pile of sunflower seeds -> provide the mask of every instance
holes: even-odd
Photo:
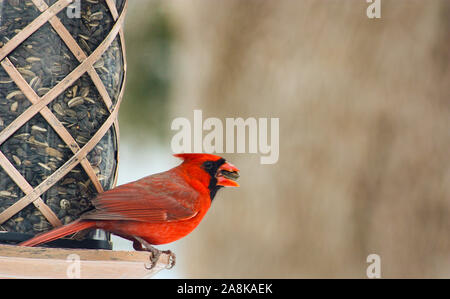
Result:
[[[41,115],[37,114],[0,146],[0,150],[16,168],[32,187],[36,187],[72,157],[73,153]],[[8,55],[9,59],[36,93],[42,97],[80,64],[52,27],[47,22]],[[86,144],[109,116],[109,111],[88,74],[82,76],[47,106],[69,132],[81,148]],[[41,196],[44,201],[55,213],[64,224],[71,222],[92,205],[90,201],[97,192],[82,167],[78,165],[63,178]],[[81,1],[81,18],[69,18],[64,9],[57,15],[76,41],[88,56],[97,48],[112,28],[114,22],[105,1],[95,0]],[[0,0],[0,48],[41,13],[30,0]],[[113,187],[117,164],[117,135],[112,127],[87,156],[104,189],[107,190]],[[94,65],[114,105],[117,101],[123,82],[123,59],[120,41],[117,37],[112,44]],[[0,132],[26,110],[31,104],[2,67],[0,67]],[[0,230],[35,234],[52,228],[44,216],[31,204],[4,223],[0,225]],[[24,196],[20,188],[12,181],[4,170],[0,168],[0,213]],[[46,0],[47,5],[52,5],[56,0]],[[123,7],[123,1],[118,1],[118,7]]]

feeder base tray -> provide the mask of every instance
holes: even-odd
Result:
[[[170,265],[170,256],[163,253],[154,267],[149,270],[149,252],[100,250],[78,249],[65,249],[34,247],[23,247],[8,245],[0,245],[0,278],[149,278]]]
[[[112,243],[106,240],[86,239],[82,240],[62,239],[56,240],[42,245],[43,247],[60,248],[68,248],[91,249],[99,249],[112,250]],[[0,244],[10,244],[14,245],[29,239],[33,237],[33,234],[28,234],[12,232],[0,232]]]

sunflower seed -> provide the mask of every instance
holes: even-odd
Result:
[[[68,101],[68,107],[71,108],[75,107],[84,103],[84,99],[81,97],[76,97]]]
[[[47,132],[47,129],[40,127],[36,125],[33,125],[31,128],[31,130],[35,130],[41,132]]]

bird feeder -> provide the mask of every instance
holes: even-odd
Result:
[[[0,232],[0,242],[13,243],[27,239],[34,235],[73,221],[92,205],[90,201],[96,194],[115,186],[117,178],[118,150],[118,128],[117,115],[124,88],[126,68],[123,33],[123,24],[127,0],[6,0],[0,2]],[[110,249],[109,237],[97,231],[95,236],[89,235],[82,247]],[[73,246],[67,243],[59,246]]]

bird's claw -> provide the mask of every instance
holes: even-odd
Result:
[[[150,253],[149,260],[150,258],[150,266],[145,265],[145,268],[148,270],[150,270],[154,268],[158,261],[161,254],[161,251],[154,249],[155,250],[151,250]]]
[[[150,270],[154,268],[158,261],[162,253],[169,255],[169,261],[167,267],[166,265],[166,269],[170,269],[174,266],[176,261],[176,257],[174,253],[173,254],[170,250],[162,251],[161,251],[152,246],[148,242],[143,239],[139,237],[135,237],[136,241],[133,244],[134,249],[137,250],[142,251],[144,250],[150,252],[150,266],[144,265],[144,267],[148,270]]]
[[[176,262],[176,255],[172,252],[170,250],[162,251],[156,250],[150,252],[150,264],[148,267],[146,263],[145,267],[148,271],[149,270],[153,269],[156,265],[162,253],[169,255],[169,261],[166,267],[166,269],[171,269],[175,266]]]
[[[172,252],[169,250],[163,251],[164,254],[168,254],[169,256],[169,262],[167,266],[166,265],[166,269],[171,269],[175,266],[176,262],[176,255]]]

